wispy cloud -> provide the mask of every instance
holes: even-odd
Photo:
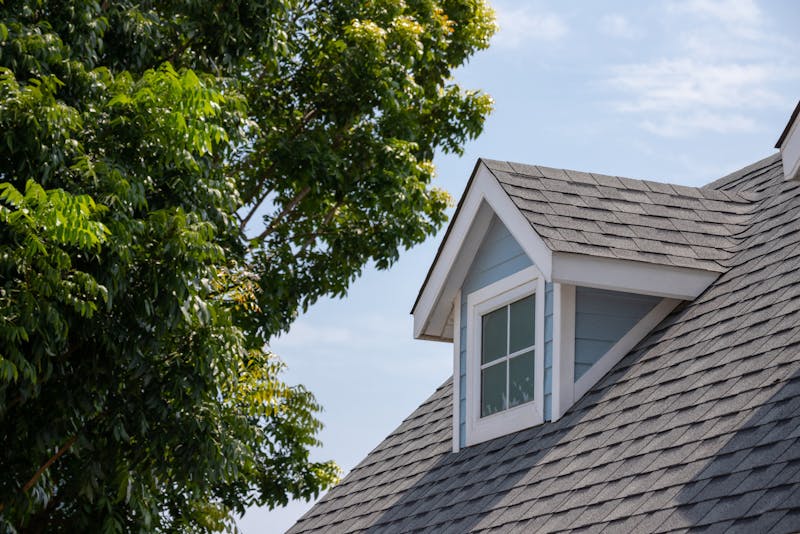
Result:
[[[557,41],[567,34],[568,30],[566,23],[561,17],[553,13],[539,11],[529,7],[518,8],[497,4],[495,8],[499,30],[493,39],[493,46],[505,48],[517,48],[536,41]]]
[[[795,44],[779,40],[768,31],[769,21],[766,15],[753,0],[686,0],[668,4],[664,15],[668,49],[676,51],[671,57],[660,57],[647,62],[619,65],[613,68],[607,81],[611,88],[624,96],[615,105],[620,111],[641,114],[640,126],[649,132],[672,137],[684,137],[703,132],[749,132],[758,130],[759,124],[754,118],[756,110],[785,106],[787,97],[778,90],[779,83],[792,79],[800,79],[800,71],[792,60],[798,50]]]
[[[704,17],[735,26],[749,26],[760,21],[762,12],[754,0],[684,0],[679,2],[671,2],[668,6],[670,11],[697,17]]]
[[[688,58],[658,60],[650,63],[632,64],[616,67],[610,82],[616,89],[634,95],[634,99],[617,104],[620,110],[632,112],[670,112],[706,109],[736,109],[743,105],[750,108],[762,108],[780,104],[781,96],[770,88],[770,82],[781,74],[775,66],[766,65],[700,61]]]
[[[750,132],[757,129],[757,124],[752,118],[736,113],[724,113],[705,111],[682,112],[659,115],[658,120],[643,120],[640,125],[645,130],[664,137],[684,137],[688,135],[703,132],[725,133]]]
[[[612,37],[624,39],[635,39],[641,37],[641,32],[635,27],[630,22],[626,17],[618,14],[609,14],[602,16],[598,22],[598,27],[601,32]]]

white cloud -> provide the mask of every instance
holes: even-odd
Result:
[[[727,133],[746,132],[754,131],[757,127],[755,121],[748,117],[737,113],[718,113],[706,111],[695,111],[691,112],[661,115],[657,120],[642,120],[641,125],[644,130],[665,137],[682,137],[701,132]]]
[[[707,18],[730,26],[749,27],[759,23],[762,16],[762,12],[753,0],[687,0],[682,2],[674,2],[669,5],[670,10],[677,13],[696,17]]]
[[[779,105],[782,101],[780,95],[769,88],[770,81],[781,75],[780,70],[769,65],[726,63],[709,63],[687,58],[668,60],[660,60],[648,63],[626,65],[615,68],[614,74],[609,81],[615,89],[629,94],[634,98],[618,104],[618,109],[631,112],[670,112],[712,108],[718,109],[747,107],[752,108],[761,108]]]
[[[558,15],[551,13],[538,12],[526,7],[522,8],[514,8],[496,4],[495,8],[499,30],[493,39],[492,45],[496,47],[511,48],[517,48],[535,41],[556,41],[563,37],[568,31],[566,23]]]
[[[778,89],[785,80],[800,80],[800,69],[791,62],[798,50],[797,46],[771,34],[767,16],[753,0],[687,0],[670,3],[664,15],[665,49],[673,51],[673,55],[638,63],[619,65],[613,68],[607,80],[609,86],[623,96],[615,104],[620,111],[642,115],[640,125],[649,132],[672,137],[683,137],[702,132],[751,132],[759,129],[759,123],[754,119],[756,110],[786,106],[787,95]]]
[[[625,39],[634,39],[641,36],[640,31],[632,25],[626,17],[618,14],[610,14],[602,16],[598,23],[599,30],[605,34],[613,37]]]

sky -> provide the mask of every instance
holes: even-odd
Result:
[[[800,0],[758,0],[576,1],[491,1],[501,27],[488,50],[480,52],[454,74],[461,87],[484,90],[495,99],[495,108],[479,138],[467,144],[462,157],[437,155],[437,185],[459,199],[478,156],[696,186],[702,185],[776,152],[773,148],[800,96]],[[334,459],[346,474],[452,374],[452,344],[413,340],[410,310],[445,230],[402,255],[388,272],[367,268],[344,299],[322,299],[295,322],[289,333],[274,341],[270,347],[289,365],[283,380],[308,387],[325,409],[319,416],[325,427],[319,436],[324,445],[311,453],[315,460]],[[282,533],[314,504],[294,501],[285,508],[272,510],[253,508],[237,523],[244,534]]]

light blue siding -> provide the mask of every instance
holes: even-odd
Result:
[[[460,388],[459,417],[459,442],[461,447],[466,446],[466,335],[467,313],[467,295],[475,291],[500,280],[532,265],[531,261],[504,225],[497,217],[493,217],[491,224],[462,285],[462,295],[460,315],[460,371],[459,384]]]
[[[582,287],[576,287],[575,357],[574,380],[576,381],[661,300],[657,297]]]

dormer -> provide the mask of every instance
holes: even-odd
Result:
[[[453,342],[453,450],[561,418],[579,399],[683,300],[695,300],[727,267],[738,233],[748,219],[752,201],[739,194],[506,162],[479,159],[413,307],[415,338]]]

